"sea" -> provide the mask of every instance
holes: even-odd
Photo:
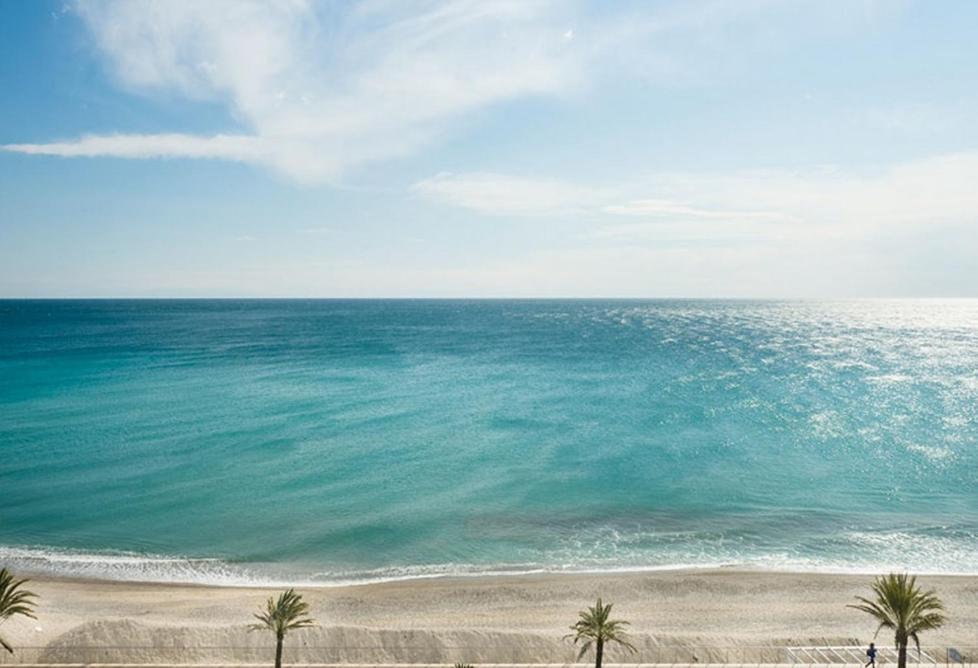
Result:
[[[728,301],[698,300],[228,300],[0,300],[0,564],[19,572],[126,580],[223,584],[343,584],[426,577],[732,567],[789,571],[876,573],[890,570],[978,574],[978,300]]]

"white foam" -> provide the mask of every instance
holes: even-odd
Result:
[[[911,443],[906,445],[907,450],[913,452],[918,453],[930,460],[936,462],[948,460],[954,456],[953,450],[943,447],[930,446],[919,444]]]
[[[865,377],[868,382],[884,385],[899,384],[913,381],[913,377],[905,374],[891,373]]]
[[[126,581],[244,586],[253,585],[265,579],[250,569],[235,566],[219,559],[146,554],[120,551],[107,551],[93,552],[37,546],[0,546],[0,562],[19,571],[73,578],[87,578]]]
[[[287,572],[282,566],[270,564],[239,565],[218,559],[144,554],[117,551],[89,552],[46,547],[0,546],[0,563],[21,573],[101,580],[248,587],[310,586],[331,587],[426,579],[465,578],[555,574],[633,573],[730,568],[805,573],[875,574],[891,571],[909,571],[924,575],[978,575],[978,558],[970,541],[900,532],[870,532],[852,531],[839,536],[846,549],[841,554],[866,555],[862,559],[807,556],[793,551],[748,554],[733,548],[727,558],[720,552],[677,551],[659,563],[645,563],[638,553],[615,555],[620,561],[574,558],[568,553],[561,562],[548,564],[526,563],[492,564],[451,563],[401,566],[359,570],[314,570]]]

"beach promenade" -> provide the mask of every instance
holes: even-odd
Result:
[[[17,665],[26,668],[87,668],[98,666],[117,668],[181,668],[186,665],[196,668],[267,668],[270,662],[254,663],[211,663],[201,664],[159,663],[155,664],[137,663],[98,664],[94,663],[21,663],[8,661],[3,665]],[[829,666],[833,668],[860,667],[864,663],[758,663],[754,662],[734,663],[605,663],[604,668],[639,668],[669,666],[673,668],[700,668],[705,665],[716,665],[728,668],[800,668],[804,666]],[[389,663],[379,664],[367,663],[293,664],[285,663],[306,668],[456,668],[456,664],[446,663]],[[593,668],[593,663],[479,663],[477,668]],[[970,668],[978,662],[938,664]]]

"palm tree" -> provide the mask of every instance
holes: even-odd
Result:
[[[21,615],[29,618],[36,619],[33,612],[36,594],[21,588],[28,581],[27,579],[15,580],[5,567],[0,571],[0,624],[15,615]],[[0,645],[12,654],[15,650],[0,636]]]
[[[273,596],[268,599],[264,608],[253,616],[261,622],[249,626],[250,631],[270,630],[276,635],[275,668],[281,668],[282,653],[284,637],[289,631],[314,625],[314,621],[307,616],[309,607],[293,589],[289,589],[280,595],[276,601]]]
[[[906,668],[908,640],[913,640],[919,653],[920,649],[919,632],[940,628],[946,620],[943,614],[944,606],[933,590],[923,591],[916,585],[916,576],[892,573],[888,575],[877,577],[872,586],[875,597],[875,601],[857,595],[858,604],[847,606],[870,614],[879,623],[876,635],[884,628],[893,630],[898,651],[898,668]]]
[[[601,668],[604,648],[605,643],[617,643],[632,652],[636,651],[634,646],[630,644],[623,629],[630,624],[626,621],[609,619],[613,604],[603,605],[601,598],[597,598],[596,606],[580,611],[578,622],[570,627],[573,633],[566,636],[572,638],[575,645],[582,640],[582,646],[577,658],[582,658],[594,644],[595,650],[595,668]]]

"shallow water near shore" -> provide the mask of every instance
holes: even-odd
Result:
[[[70,576],[241,584],[276,581],[341,582],[469,574],[733,565],[776,569],[869,572],[892,567],[939,573],[978,573],[978,301],[582,301],[270,300],[55,301],[0,301],[0,561],[18,568]]]

